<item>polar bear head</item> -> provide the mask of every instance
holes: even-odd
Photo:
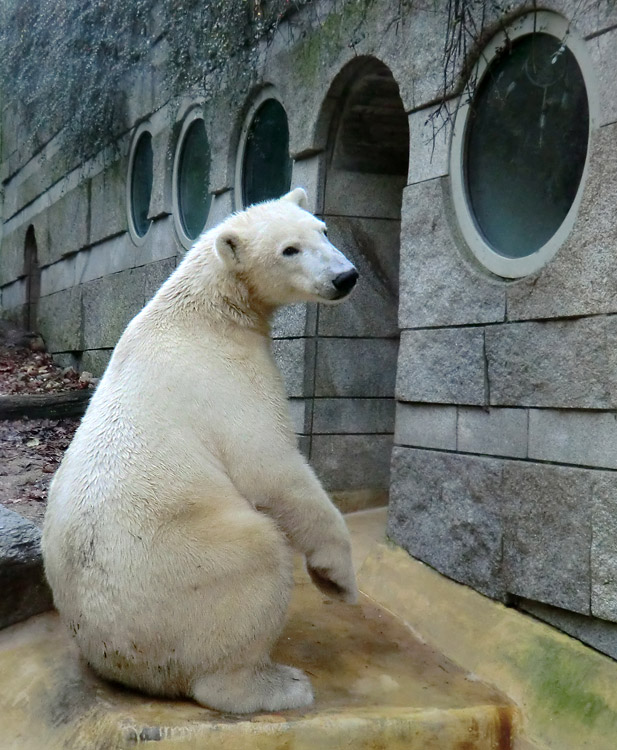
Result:
[[[350,294],[358,278],[358,273],[353,264],[328,240],[324,223],[307,211],[307,196],[303,189],[297,188],[279,199],[255,205],[230,217],[214,231],[214,249],[219,260],[233,273],[264,303],[274,307],[295,302],[314,301],[334,304],[343,300]]]

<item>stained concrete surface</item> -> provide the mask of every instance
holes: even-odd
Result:
[[[80,660],[75,647],[53,611],[0,632],[0,747],[5,750],[116,749],[156,741],[156,747],[273,750],[333,750],[337,748],[405,750],[503,750],[512,747],[513,706],[495,690],[473,678],[429,646],[416,639],[402,622],[363,595],[358,607],[327,601],[311,584],[299,563],[296,570],[297,584],[286,628],[273,656],[308,671],[316,693],[316,704],[309,710],[256,714],[240,717],[209,711],[190,702],[156,700],[101,681]],[[354,563],[360,565],[377,538],[384,534],[384,510],[362,512],[348,517],[354,540]]]

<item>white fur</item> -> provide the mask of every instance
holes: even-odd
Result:
[[[236,712],[297,707],[312,702],[310,683],[300,671],[271,663],[268,655],[283,626],[292,585],[290,544],[303,553],[314,582],[328,594],[353,603],[357,594],[346,525],[295,445],[281,377],[271,357],[268,320],[279,303],[332,297],[332,278],[353,266],[325,238],[322,223],[299,206],[307,199],[303,191],[294,191],[282,199],[252,207],[203,235],[149,304],[127,327],[51,486],[43,536],[45,566],[57,606],[90,664],[103,676],[156,695],[192,697],[210,707]],[[281,252],[292,245],[302,252],[289,257]]]

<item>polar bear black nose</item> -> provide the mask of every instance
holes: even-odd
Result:
[[[358,271],[354,268],[351,270],[340,274],[334,278],[332,282],[334,287],[343,294],[349,293],[354,286],[359,276]]]

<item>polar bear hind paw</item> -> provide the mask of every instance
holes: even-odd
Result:
[[[309,679],[301,670],[285,665],[270,663],[259,668],[243,669],[226,673],[220,672],[203,675],[195,680],[192,687],[192,697],[203,706],[221,711],[241,714],[259,711],[275,711],[305,707],[313,704],[313,693]]]

